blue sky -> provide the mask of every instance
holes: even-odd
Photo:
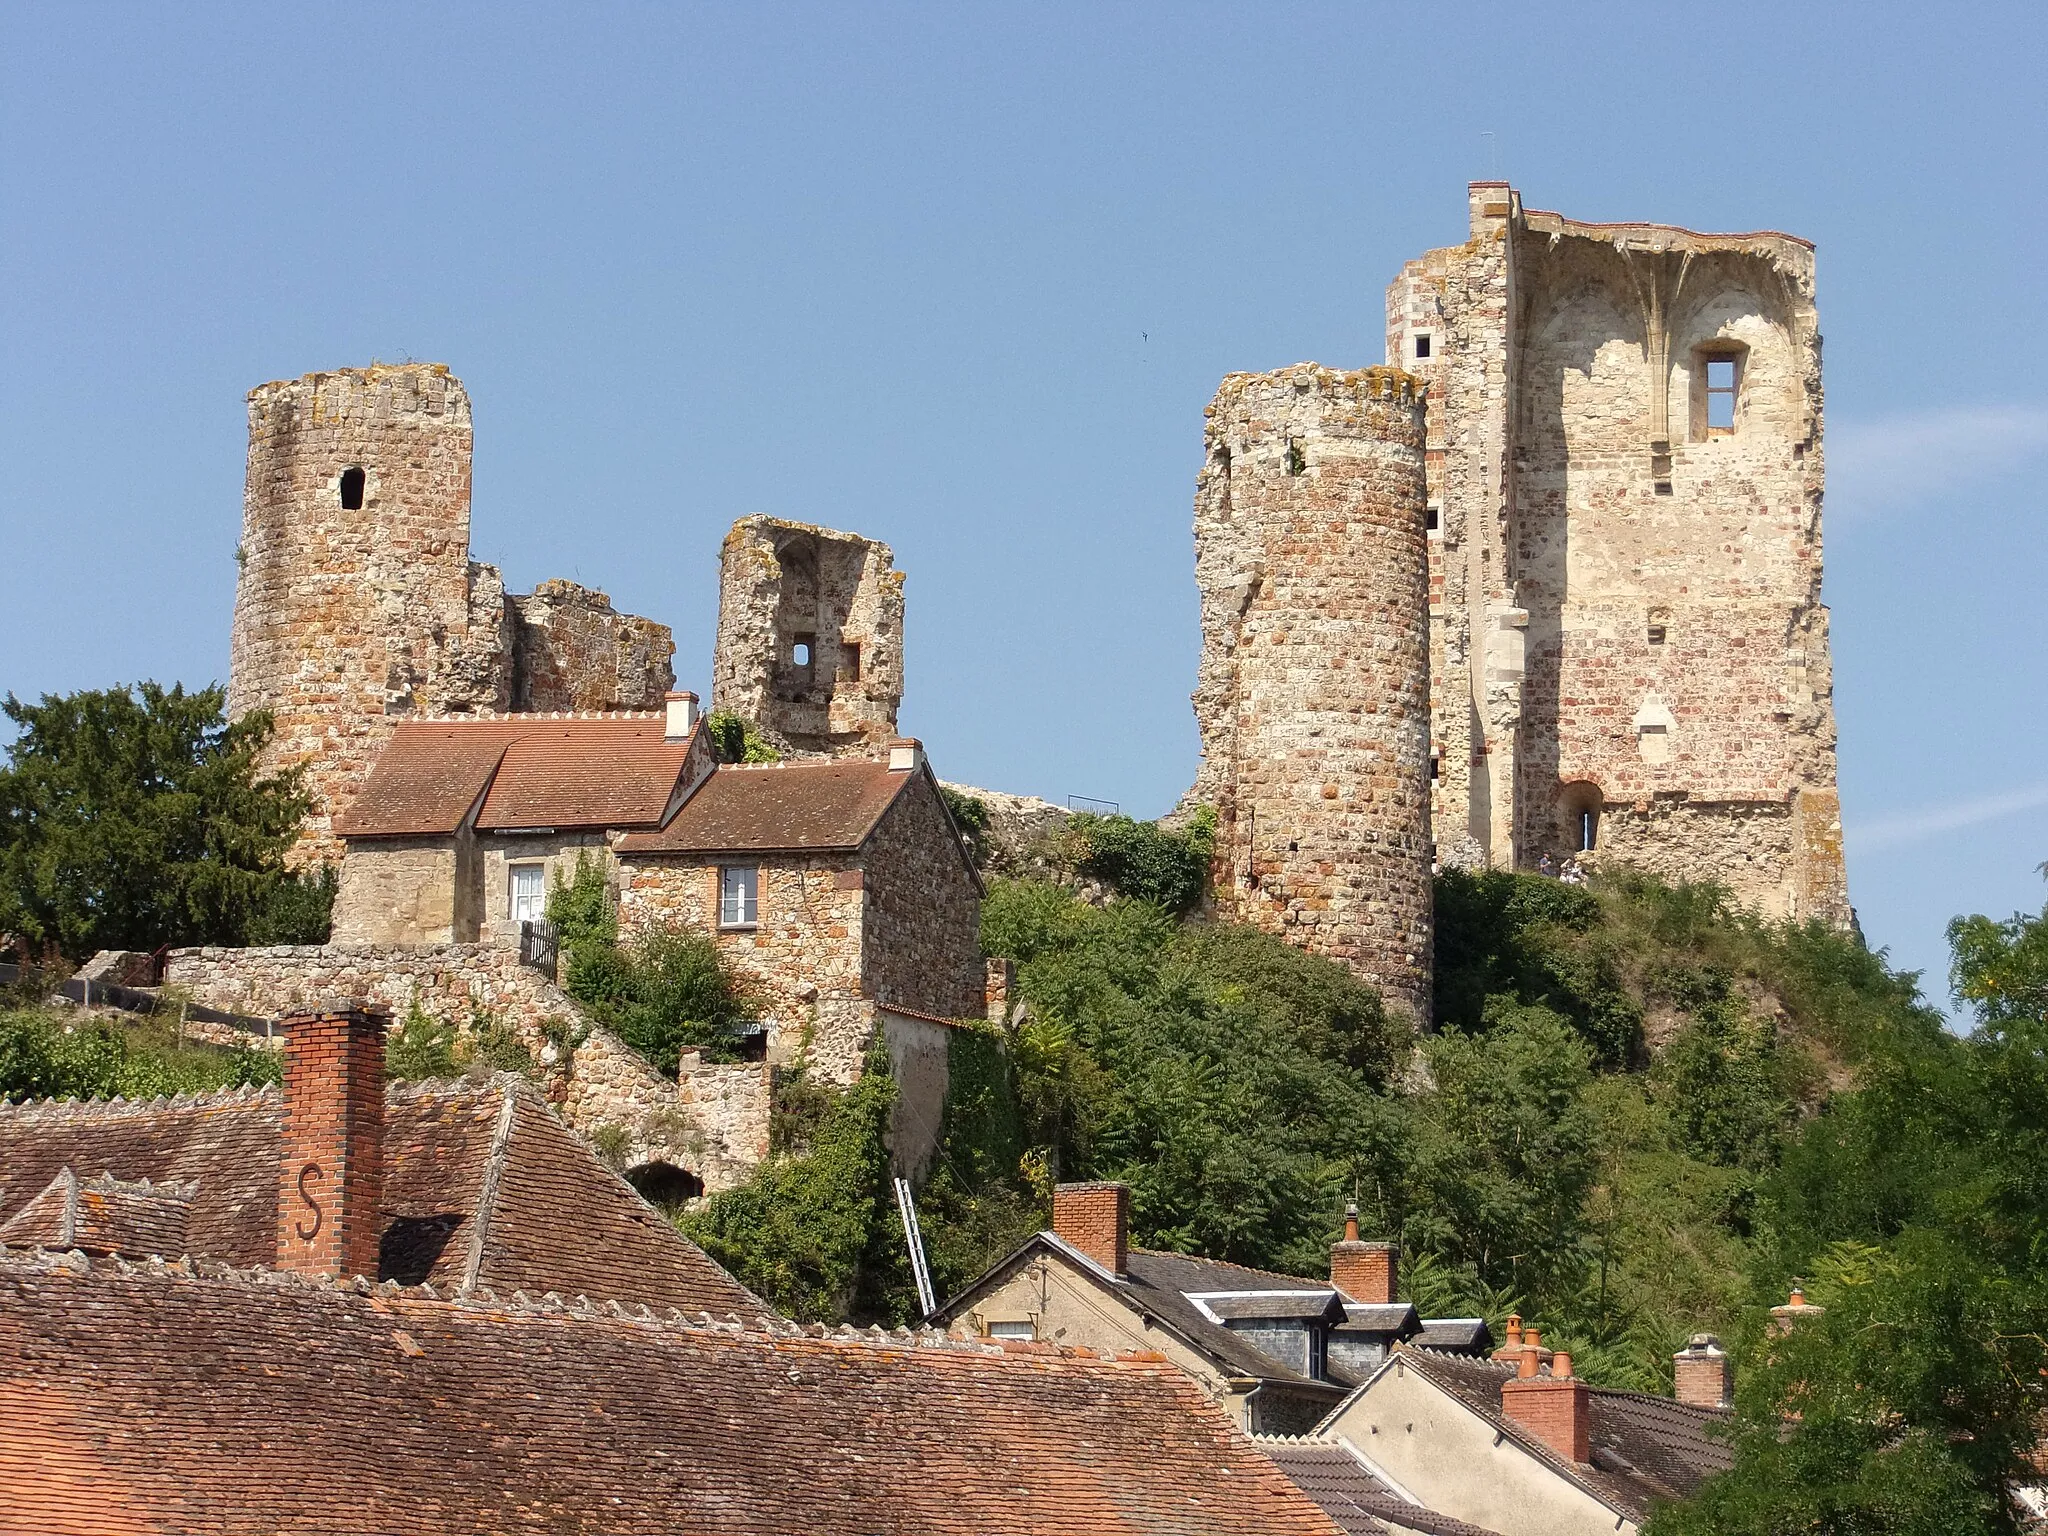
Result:
[[[473,549],[518,587],[567,575],[676,627],[683,684],[708,680],[718,539],[735,516],[764,510],[886,538],[909,579],[906,724],[950,778],[1160,814],[1193,777],[1196,610],[1189,515],[1204,403],[1228,370],[1380,361],[1384,286],[1407,256],[1462,236],[1464,182],[1504,174],[1536,205],[1584,218],[1786,230],[1817,240],[1828,397],[1827,559],[1852,895],[1870,939],[1943,990],[1947,917],[2041,906],[2048,823],[2040,626],[2048,393],[2041,374],[2048,7],[1630,6],[464,6],[7,8],[0,37],[0,683],[23,696],[147,677],[203,682],[225,674],[249,387],[315,369],[411,357],[449,362],[472,392],[477,428]]]

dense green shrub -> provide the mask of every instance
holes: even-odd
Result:
[[[15,1101],[34,1098],[145,1098],[281,1081],[281,1056],[259,1048],[228,1049],[178,1042],[170,1022],[141,1017],[126,1027],[103,1020],[74,1018],[59,1009],[26,1008],[0,1012],[0,1098]]]
[[[416,990],[407,1011],[386,1038],[386,1072],[391,1079],[408,1081],[458,1077],[472,1073],[482,1075],[504,1071],[532,1077],[537,1064],[516,1031],[497,1012],[471,1002],[466,1029],[426,1011]]]
[[[977,797],[941,784],[940,794],[956,827],[967,846],[974,865],[978,870],[986,865],[990,852],[989,839],[991,816],[986,803]]]
[[[1206,892],[1215,831],[1215,812],[1204,806],[1196,811],[1184,829],[1176,830],[1122,816],[1077,815],[1071,819],[1067,834],[1079,847],[1074,863],[1078,873],[1103,883],[1120,896],[1157,905],[1173,915],[1188,912],[1199,906]]]
[[[734,712],[714,711],[704,718],[714,754],[721,762],[731,764],[768,764],[780,761],[780,754],[762,735],[754,722]]]

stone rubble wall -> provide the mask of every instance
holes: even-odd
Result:
[[[669,627],[616,611],[606,594],[561,579],[538,583],[533,593],[508,599],[517,617],[513,655],[513,709],[531,712],[660,709],[675,680],[671,659],[675,648]]]
[[[760,515],[736,521],[722,548],[719,622],[710,707],[745,716],[790,755],[871,755],[895,737],[903,684],[903,574],[895,570],[889,546],[854,534]],[[798,644],[809,645],[809,662],[798,663]]]
[[[206,1006],[253,1017],[274,1018],[299,1007],[357,998],[384,1003],[400,1021],[415,1002],[436,1019],[466,1028],[474,1008],[489,1011],[518,1034],[545,1075],[548,1095],[569,1125],[588,1138],[612,1126],[626,1133],[625,1165],[661,1159],[697,1173],[711,1193],[736,1183],[766,1154],[768,1132],[767,1064],[695,1065],[685,1082],[672,1081],[608,1031],[591,1022],[576,1003],[540,972],[520,962],[516,949],[458,944],[416,948],[285,946],[258,949],[190,948],[171,952],[164,981]],[[579,1035],[583,1038],[564,1056],[562,1046]]]
[[[998,875],[1022,875],[1033,871],[1033,850],[1061,833],[1074,814],[1069,808],[1042,799],[946,782],[943,787],[977,800],[988,810],[990,822],[985,838],[987,846],[986,872]]]
[[[1208,411],[1207,461],[1198,483],[1195,526],[1204,647],[1195,704],[1204,757],[1192,798],[1215,807],[1218,816],[1214,894],[1218,911],[1346,964],[1378,988],[1391,1007],[1427,1019],[1431,962],[1431,903],[1428,804],[1428,563],[1424,522],[1424,418],[1420,381],[1393,368],[1345,372],[1304,364],[1272,374],[1229,376]]]
[[[978,1017],[984,1012],[986,971],[979,940],[981,886],[961,847],[929,771],[920,767],[874,828],[860,854],[865,902],[861,929],[863,991],[883,1004],[948,1018]]]

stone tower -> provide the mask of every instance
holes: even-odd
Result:
[[[1469,188],[1470,241],[1411,261],[1388,290],[1388,360],[1428,380],[1434,831],[1445,863],[1508,869],[1582,853],[1680,878],[1712,878],[1769,916],[1850,921],[1840,837],[1827,611],[1821,602],[1822,396],[1812,245],[1776,232],[1716,236],[1652,224],[1588,224],[1529,209],[1506,183]]]
[[[724,542],[722,557],[719,621],[711,707],[748,717],[781,746],[797,754],[868,755],[884,750],[897,734],[897,714],[903,690],[903,578],[887,545],[854,534],[757,515],[738,520]]]
[[[508,598],[499,571],[469,558],[473,429],[469,398],[445,364],[409,364],[323,372],[261,386],[248,395],[249,446],[228,694],[230,716],[267,708],[278,726],[264,757],[267,770],[303,764],[313,804],[290,860],[299,865],[341,856],[332,820],[356,795],[396,716],[483,711],[658,708],[673,682],[668,628],[615,612],[604,594],[555,581],[528,597]]]
[[[1219,911],[1344,963],[1377,986],[1390,1006],[1427,1020],[1432,959],[1428,763],[1428,612],[1421,384],[1392,367],[1343,372],[1304,363],[1272,374],[1228,376],[1207,411],[1207,461],[1197,483],[1195,530],[1204,648],[1195,705],[1204,759],[1192,796],[1218,812],[1214,893]]]
[[[249,449],[228,703],[232,716],[265,707],[277,718],[269,766],[305,763],[315,806],[296,854],[299,861],[338,855],[331,818],[352,799],[388,733],[389,716],[414,712],[503,708],[509,701],[507,614],[501,580],[469,560],[472,430],[469,397],[443,364],[342,370],[261,386],[249,394]]]

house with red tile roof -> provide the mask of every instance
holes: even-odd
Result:
[[[0,1248],[0,1526],[21,1531],[265,1533],[303,1531],[607,1533],[614,1536],[1002,1536],[1022,1532],[1099,1536],[1341,1536],[1339,1528],[1177,1370],[1151,1354],[1117,1356],[927,1333],[833,1330],[756,1315],[729,1320],[566,1295],[344,1281],[183,1261],[147,1262]]]

